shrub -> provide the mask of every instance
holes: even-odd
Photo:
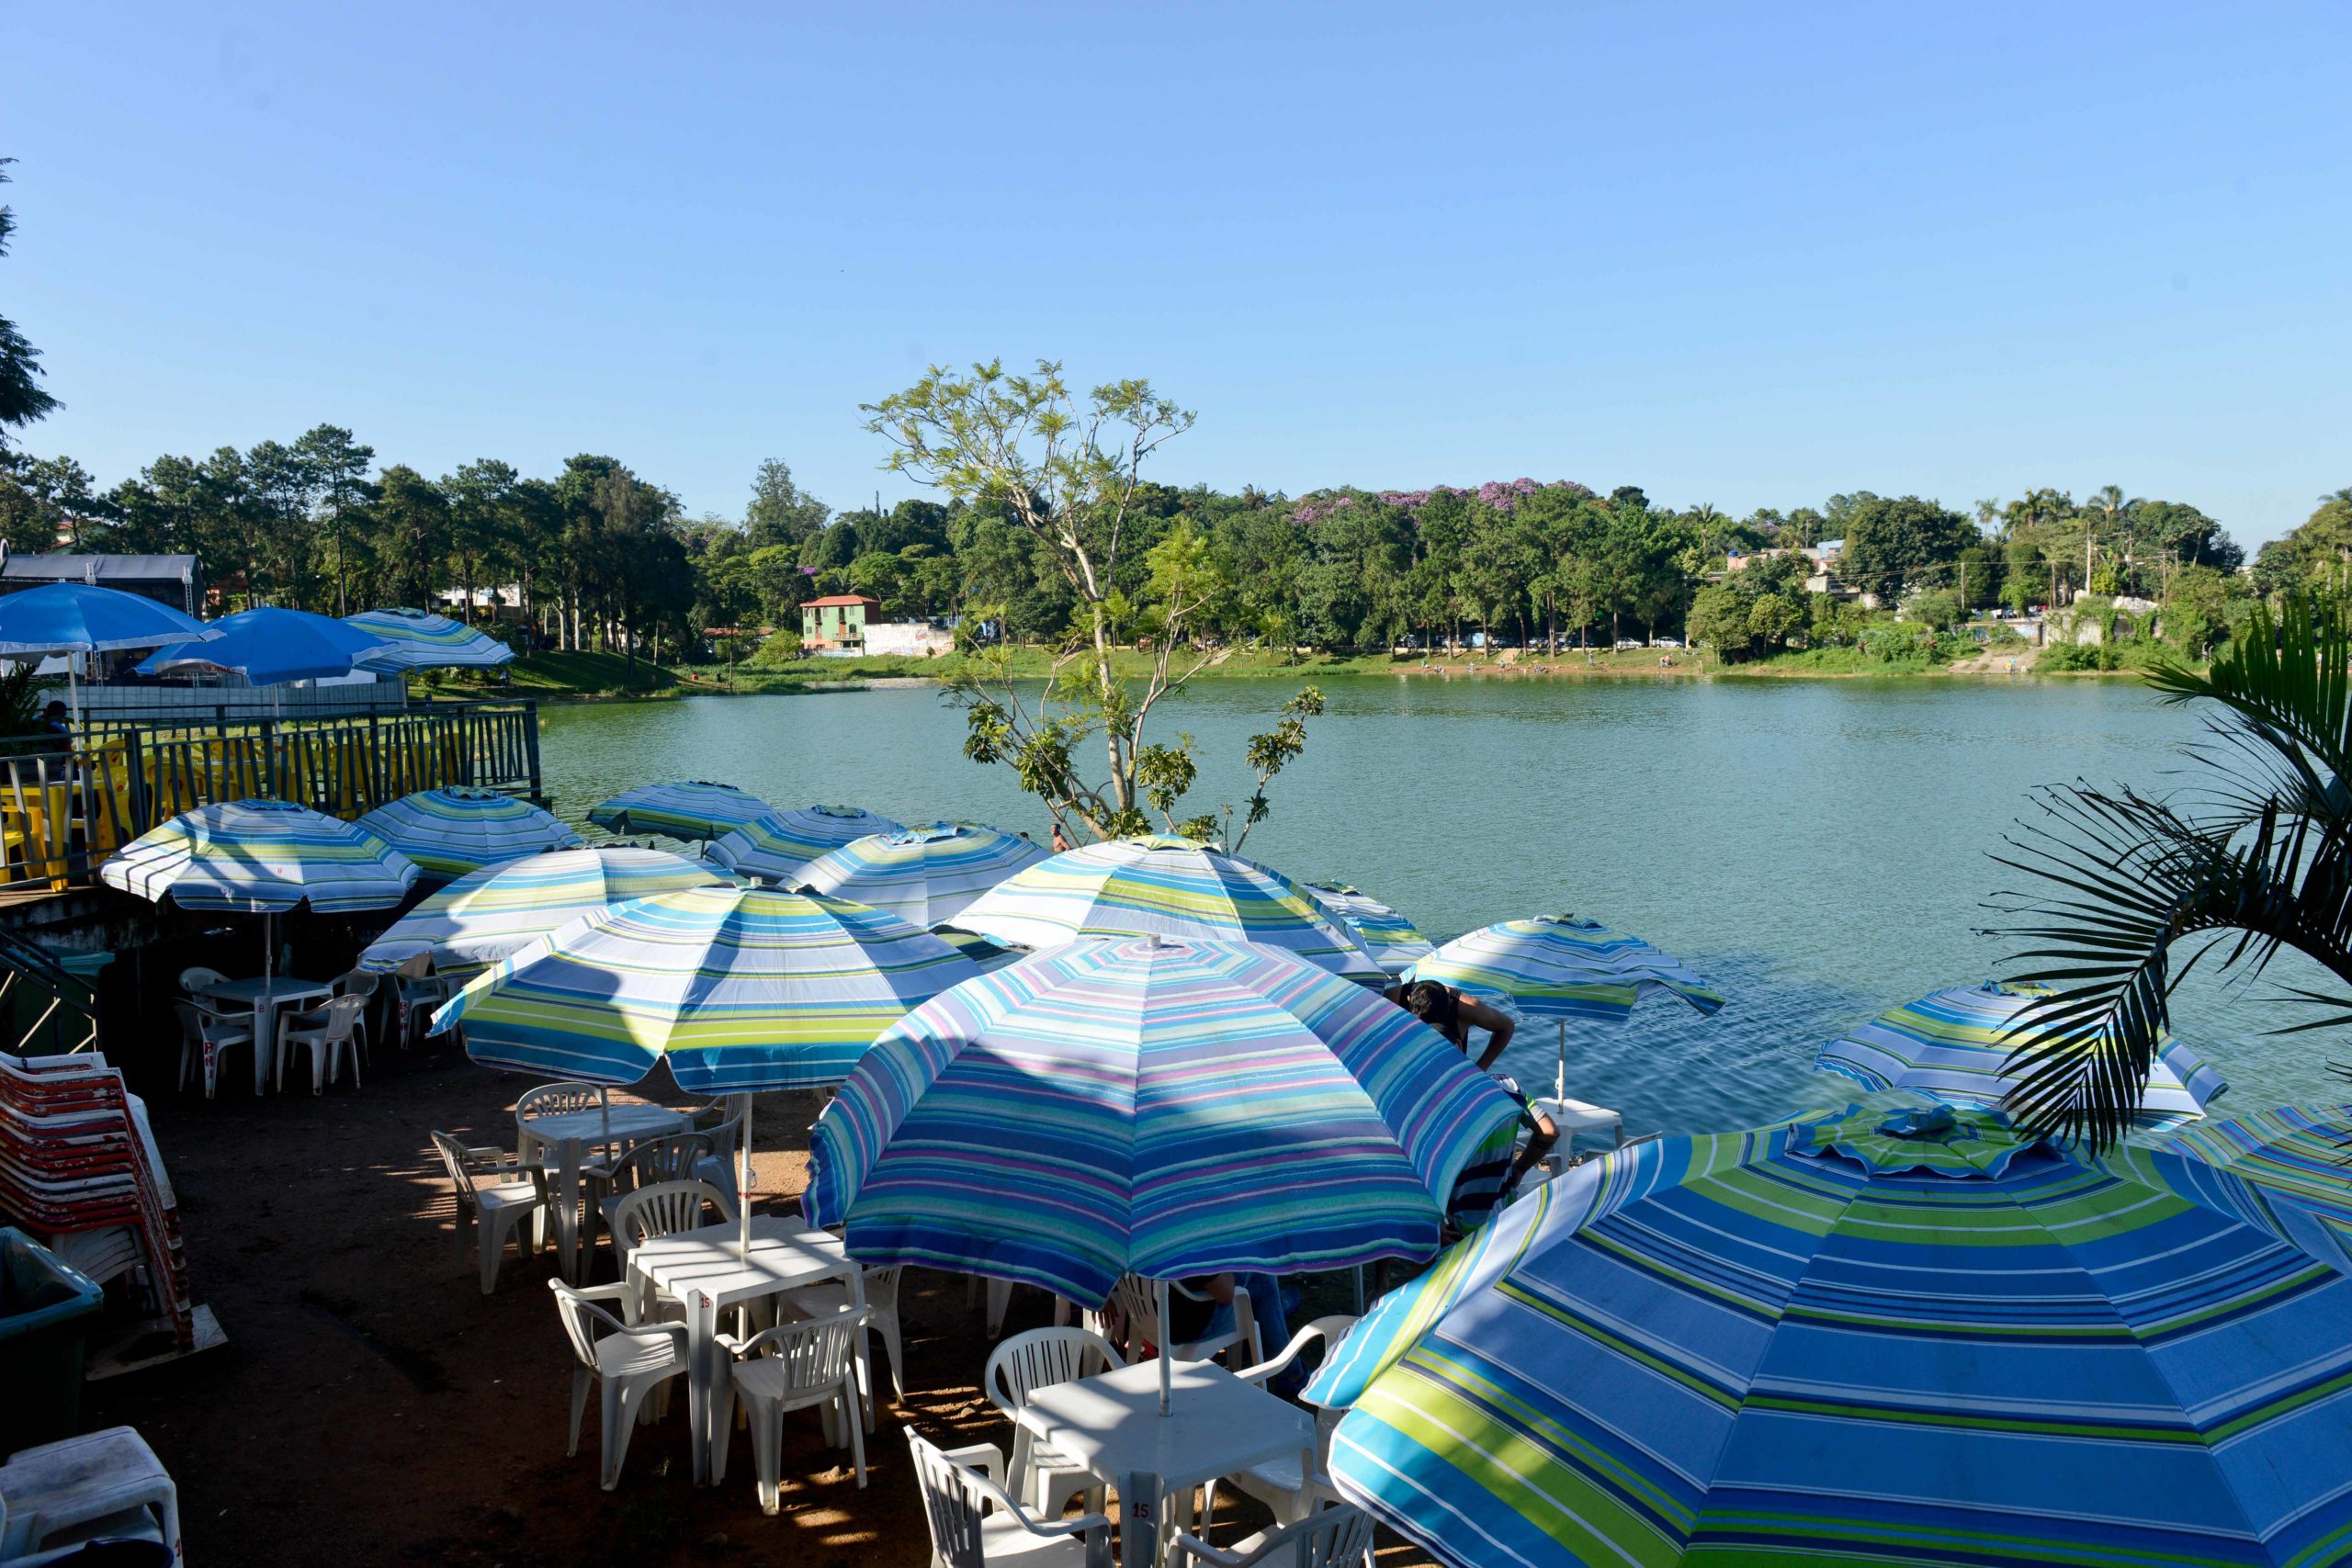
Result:
[[[802,651],[800,635],[797,630],[787,628],[777,631],[764,640],[748,661],[753,666],[771,668],[777,667],[798,660]]]

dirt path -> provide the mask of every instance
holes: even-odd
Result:
[[[658,1568],[665,1563],[914,1567],[928,1562],[928,1542],[899,1427],[903,1420],[942,1443],[1010,1442],[1006,1426],[973,1386],[990,1345],[959,1280],[910,1271],[903,1313],[910,1400],[885,1409],[868,1446],[870,1489],[857,1492],[843,1453],[823,1447],[813,1413],[786,1418],[783,1514],[772,1519],[757,1511],[748,1439],[738,1433],[726,1482],[712,1491],[692,1487],[680,1393],[667,1419],[637,1430],[618,1492],[598,1490],[594,1404],[577,1458],[563,1455],[571,1362],[547,1288],[552,1258],[509,1259],[495,1296],[482,1297],[452,1235],[452,1201],[425,1133],[449,1130],[469,1143],[511,1144],[513,1099],[526,1080],[448,1058],[420,1060],[385,1053],[364,1090],[210,1102],[154,1094],[150,1111],[183,1207],[195,1292],[216,1310],[230,1344],[173,1366],[89,1386],[86,1424],[138,1426],[177,1481],[189,1560],[210,1564],[430,1563],[458,1568]],[[797,1210],[813,1096],[766,1095],[757,1105],[753,1190],[769,1207]],[[1045,1322],[1044,1297],[1016,1291],[1012,1329]]]

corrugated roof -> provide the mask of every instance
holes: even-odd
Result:
[[[804,603],[804,607],[845,606],[859,604],[877,606],[882,603],[877,599],[856,595],[831,595],[817,598]]]
[[[10,580],[99,581],[134,581],[187,582],[194,577],[198,558],[193,555],[50,554],[10,554],[0,575]]]

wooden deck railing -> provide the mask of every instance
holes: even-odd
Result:
[[[439,705],[424,712],[320,719],[231,719],[194,728],[175,724],[161,728],[107,716],[87,725],[69,750],[52,737],[1,740],[0,778],[0,886],[45,883],[59,889],[87,879],[116,848],[175,815],[210,802],[253,797],[287,799],[347,819],[416,790],[464,785],[539,795],[540,777],[536,704],[517,702]]]

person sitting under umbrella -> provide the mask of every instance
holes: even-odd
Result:
[[[1512,1077],[1490,1070],[1515,1035],[1515,1022],[1510,1016],[1486,1002],[1436,981],[1422,981],[1391,987],[1383,994],[1468,1053],[1468,1032],[1475,1027],[1487,1031],[1487,1047],[1475,1060],[1521,1108],[1521,1122],[1530,1135],[1496,1192],[1496,1201],[1513,1190],[1522,1176],[1555,1147],[1559,1134],[1554,1120],[1535,1106]]]

